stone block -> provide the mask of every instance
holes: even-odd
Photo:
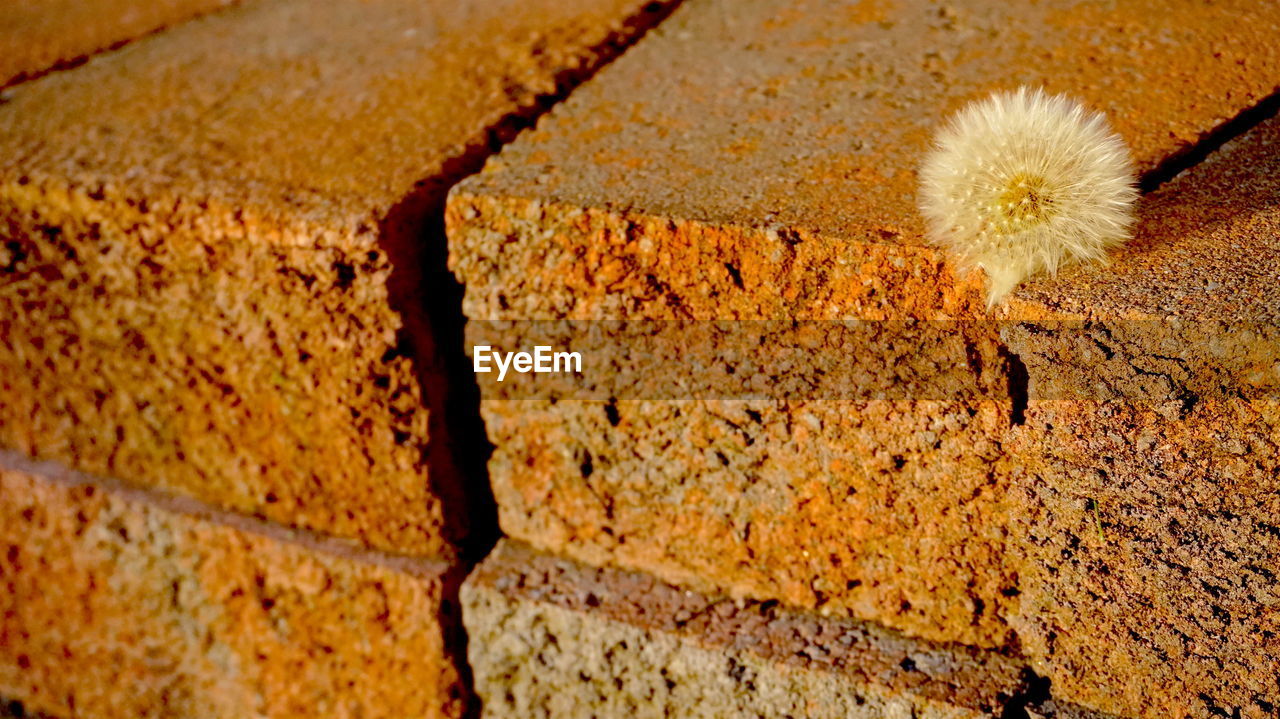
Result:
[[[280,717],[351,716],[378,717],[461,717],[468,697],[456,663],[459,573],[440,561],[386,555],[210,509],[186,499],[157,495],[1,451],[0,480],[0,696],[20,701],[23,713],[112,719],[123,716]]]

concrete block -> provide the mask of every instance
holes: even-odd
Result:
[[[663,5],[635,0],[460,3],[393,0],[323,2],[271,0],[244,4],[140,41],[93,63],[16,87],[0,115],[0,444],[82,469],[177,491],[225,508],[358,540],[369,547],[446,557],[469,531],[448,417],[449,390],[432,316],[454,314],[445,286],[441,208],[446,187],[479,162],[490,146],[662,15]]]
[[[936,124],[965,103],[995,90],[1029,83],[1072,95],[1109,116],[1143,172],[1153,171],[1273,91],[1280,72],[1280,9],[1270,4],[1142,1],[1106,4],[1085,2],[849,3],[707,0],[684,5],[663,25],[450,194],[446,215],[453,270],[466,285],[465,312],[476,324],[512,320],[511,336],[530,320],[959,320],[984,318],[977,276],[956,277],[939,253],[925,246],[914,197],[916,169]],[[1021,421],[1018,366],[1000,357],[1000,339],[993,329],[972,343],[977,355],[996,359],[974,373],[975,386],[1004,382],[1011,391],[979,401],[910,398],[894,402],[751,400],[690,396],[683,403],[640,393],[597,403],[513,401],[502,389],[486,394],[485,419],[496,450],[490,467],[504,529],[524,541],[590,562],[648,571],[669,581],[878,621],[917,636],[994,647],[1012,642],[1007,620],[1018,606],[1017,537],[1010,506],[1017,466],[1006,463],[1008,431]],[[966,353],[939,353],[937,363],[965,366]],[[890,352],[879,345],[850,352]]]
[[[1280,561],[1280,443],[1280,331],[1276,323],[1280,297],[1280,123],[1272,118],[1143,200],[1136,240],[1118,252],[1109,267],[1076,269],[1027,285],[1010,299],[1005,338],[1027,367],[1029,404],[1016,448],[1028,468],[1018,486],[1026,520],[1021,612],[1014,621],[1025,649],[1062,698],[1127,717],[1270,717],[1280,711],[1280,601],[1275,575]]]
[[[685,717],[792,716],[823,717],[986,717],[999,715],[1007,704],[1018,701],[1027,685],[1018,662],[996,653],[913,640],[874,625],[784,609],[776,603],[740,602],[683,590],[638,573],[598,569],[531,550],[506,539],[466,580],[462,592],[472,666],[485,717],[582,717],[586,716]]]
[[[156,495],[2,451],[0,464],[0,696],[20,701],[24,712],[107,719],[124,716],[275,717],[355,716],[376,717],[460,717],[467,698],[455,663],[458,573],[440,561],[393,556],[219,512],[185,499]]]

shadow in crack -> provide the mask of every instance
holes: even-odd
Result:
[[[463,348],[464,320],[461,309],[463,289],[447,270],[447,245],[443,221],[443,207],[448,185],[438,180],[424,181],[387,213],[379,227],[382,247],[387,252],[394,268],[388,284],[391,305],[402,317],[398,349],[412,358],[422,399],[428,410],[429,442],[424,459],[432,492],[443,501],[446,537],[461,549],[463,560],[469,563],[480,560],[498,538],[496,508],[485,469],[491,450],[479,413],[479,393]]]
[[[413,358],[421,393],[429,413],[430,442],[425,459],[433,491],[445,505],[445,532],[460,547],[464,561],[470,564],[484,557],[500,537],[496,506],[485,468],[492,449],[479,414],[479,392],[464,349],[463,289],[447,268],[448,251],[443,212],[449,188],[482,168],[484,162],[578,86],[675,11],[681,0],[649,1],[607,39],[588,53],[589,61],[556,74],[554,92],[539,96],[480,133],[459,155],[447,161],[434,177],[418,182],[412,191],[386,213],[379,227],[381,242],[394,267],[388,286],[392,306],[404,319],[398,349]]]
[[[589,54],[590,61],[555,75],[555,91],[535,98],[480,134],[432,177],[419,182],[385,213],[379,227],[380,244],[393,266],[387,289],[391,306],[403,318],[396,351],[412,358],[421,396],[428,411],[429,441],[423,458],[432,492],[442,500],[445,536],[459,549],[463,571],[485,557],[500,537],[496,503],[487,476],[487,462],[493,450],[480,416],[480,393],[465,350],[464,335],[466,321],[462,311],[463,288],[447,268],[448,245],[443,212],[450,187],[480,170],[487,159],[566,95],[672,13],[682,0],[649,2]],[[447,629],[446,643],[458,658],[463,686],[471,686],[467,657],[467,638],[457,615],[442,623]],[[456,584],[446,588],[445,614],[458,612]],[[466,716],[479,716],[479,702],[472,696],[458,698],[466,703]]]
[[[1280,110],[1280,88],[1257,103],[1204,134],[1198,140],[1181,151],[1167,157],[1158,165],[1147,172],[1139,180],[1139,189],[1144,194],[1150,193],[1185,171],[1201,163],[1226,143],[1276,115]]]

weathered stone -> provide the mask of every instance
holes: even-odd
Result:
[[[230,5],[236,0],[110,0],[88,3],[77,0],[43,0],[39,2],[7,3],[0,19],[0,88],[56,67],[75,63],[97,52],[189,19],[203,13]]]
[[[87,470],[179,491],[220,506],[398,551],[447,556],[468,529],[444,408],[447,390],[430,314],[447,313],[440,212],[446,187],[478,162],[491,143],[661,15],[663,5],[639,0],[460,3],[407,0],[263,0],[217,13],[143,40],[85,66],[14,87],[0,118],[0,444]]]
[[[289,717],[342,716],[387,717],[459,717],[467,698],[455,662],[457,573],[442,562],[385,555],[209,509],[190,500],[156,495],[0,450],[0,696],[21,701],[24,714],[40,711],[56,716],[113,719],[124,716]]]
[[[1071,94],[1108,115],[1147,173],[1272,92],[1280,70],[1280,6],[1243,2],[1083,2],[859,3],[708,0],[685,5],[654,33],[450,194],[447,216],[453,270],[466,285],[465,312],[474,321],[527,320],[722,320],[961,319],[982,317],[978,276],[955,278],[939,253],[925,246],[914,202],[915,169],[937,123],[968,100],[1025,83]],[[1015,472],[1004,443],[1021,414],[1017,363],[1000,361],[999,338],[994,328],[971,343],[977,355],[998,360],[975,369],[975,385],[1005,377],[1010,391],[1004,400],[960,401],[655,400],[642,394],[607,403],[502,401],[504,390],[489,394],[483,409],[495,453],[490,466],[504,530],[535,545],[592,562],[649,571],[669,581],[879,621],[918,636],[995,647],[1011,641],[1006,620],[1018,605],[1011,499]],[[965,354],[939,354],[938,363],[965,364]]]
[[[688,717],[771,716],[843,717],[983,717],[996,715],[1027,688],[1019,663],[994,652],[909,639],[873,625],[781,608],[775,603],[740,602],[702,595],[658,582],[648,575],[595,568],[540,553],[505,540],[467,580],[462,590],[464,619],[469,633],[469,657],[486,717],[579,717],[583,716]]]
[[[1280,711],[1280,533],[1280,373],[1280,130],[1280,121],[1269,120],[1142,201],[1137,237],[1104,268],[1079,269],[1030,284],[1012,296],[1006,315],[1034,323],[1010,325],[1004,337],[1027,365],[1030,400],[1019,448],[1029,467],[1022,487],[1027,511],[1022,613],[1015,621],[1025,648],[1062,698],[1126,716],[1269,717]]]

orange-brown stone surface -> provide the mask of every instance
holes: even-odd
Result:
[[[459,502],[443,508],[458,491],[431,314],[442,310],[443,239],[439,229],[444,190],[488,151],[489,144],[660,16],[663,5],[636,0],[457,3],[408,0],[264,0],[232,8],[147,38],[81,67],[12,88],[0,116],[0,444],[96,472],[179,491],[216,505],[358,540],[369,546],[445,557],[465,531],[467,509]]]
[[[504,540],[465,581],[462,594],[470,661],[486,717],[569,719],[588,716],[666,717],[795,716],[853,719],[912,716],[924,719],[977,719],[999,715],[1025,700],[1029,678],[1018,661],[993,651],[910,639],[870,623],[824,617],[771,603],[737,602],[658,582],[651,575],[588,566]]]
[[[186,20],[203,13],[230,5],[235,0],[95,0],[89,3],[78,0],[42,0],[38,2],[7,2],[0,14],[0,87],[56,67],[76,62],[96,52]]]
[[[472,320],[620,319],[625,320],[978,318],[980,277],[955,278],[941,255],[925,246],[914,201],[915,169],[937,123],[970,99],[1025,83],[1068,93],[1108,115],[1147,173],[1272,92],[1280,75],[1280,6],[1247,2],[1000,2],[708,0],[689,4],[451,194],[446,214],[453,270],[466,285],[465,311]],[[870,619],[919,636],[993,647],[1012,641],[1006,619],[1018,606],[1019,576],[1013,561],[1012,476],[1004,441],[1020,419],[1019,399],[854,401],[673,401],[621,396],[616,402],[507,401],[495,390],[482,409],[495,451],[490,467],[504,530],[532,544],[588,561],[650,571],[669,581]],[[975,367],[976,384],[994,372],[1016,384],[1016,363]],[[999,358],[999,338],[974,337],[974,355]],[[965,356],[939,355],[938,362],[965,362]]]
[[[879,1],[729,2],[721,0],[684,7],[647,42],[586,87],[454,194],[456,226],[465,243],[453,260],[468,282],[470,317],[611,317],[672,311],[699,317],[838,317],[956,311],[929,265],[936,255],[922,248],[922,221],[915,209],[916,168],[936,126],[961,105],[994,89],[1030,84],[1069,94],[1105,114],[1131,148],[1139,171],[1149,171],[1276,90],[1280,48],[1272,40],[1280,28],[1280,11],[1272,3],[1133,0],[1118,3],[1077,0],[1014,4],[989,0],[950,4],[925,0]],[[523,238],[517,220],[528,213],[569,214],[595,243],[567,234],[505,245],[500,268],[485,246],[460,231],[473,226]],[[630,219],[643,247],[596,224],[610,218]],[[884,266],[894,256],[915,262],[894,275]],[[734,264],[743,288],[734,287],[725,263]],[[519,200],[537,201],[532,210],[500,204]],[[662,291],[644,282],[652,272]]]
[[[1014,621],[1025,649],[1059,696],[1104,711],[1131,717],[1272,717],[1280,710],[1280,429],[1280,170],[1280,121],[1272,118],[1142,201],[1137,236],[1104,268],[1079,268],[1027,285],[1013,296],[1005,312],[1011,320],[1039,320],[1006,327],[1005,337],[1027,366],[1030,399],[1017,449],[1028,469],[1018,485],[1026,519],[1021,611]]]
[[[157,496],[1,451],[0,464],[0,695],[54,716],[112,719],[123,716],[298,717],[333,716],[396,717],[458,717],[463,713],[465,696],[453,655],[456,578],[442,562],[357,551],[260,522],[215,512],[189,501]]]

